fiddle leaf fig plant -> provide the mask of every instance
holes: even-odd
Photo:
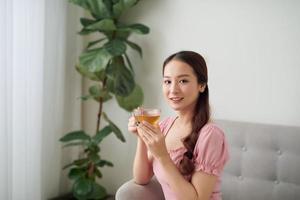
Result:
[[[91,100],[98,101],[98,113],[95,119],[97,125],[94,133],[88,133],[83,130],[74,131],[66,134],[60,140],[66,147],[82,145],[84,154],[63,168],[69,168],[68,176],[73,182],[72,192],[74,197],[80,200],[95,199],[105,199],[107,195],[106,189],[95,180],[102,177],[101,168],[105,166],[113,167],[113,163],[101,157],[99,144],[103,141],[104,138],[113,133],[120,141],[125,142],[125,139],[121,131],[118,127],[103,110],[104,103],[115,98],[119,106],[129,112],[143,103],[143,92],[141,87],[135,82],[134,73],[134,69],[127,53],[128,48],[135,50],[142,57],[142,48],[128,38],[132,34],[149,34],[149,28],[143,24],[135,23],[128,24],[122,21],[122,14],[137,4],[140,0],[69,0],[69,2],[81,7],[89,13],[90,17],[81,18],[80,21],[82,28],[79,33],[81,35],[97,34],[97,38],[88,42],[87,46],[79,57],[79,60],[75,68],[83,77],[92,80],[93,84],[89,89],[87,94],[81,97],[82,101]],[[100,126],[103,119],[106,123],[102,126]]]

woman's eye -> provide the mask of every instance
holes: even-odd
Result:
[[[189,81],[184,79],[179,81],[181,83],[187,83]]]
[[[169,84],[172,82],[169,80],[164,80],[164,84],[168,85]]]

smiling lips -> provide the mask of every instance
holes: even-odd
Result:
[[[177,103],[178,103],[185,98],[179,97],[172,97],[170,98],[169,98],[172,102]]]

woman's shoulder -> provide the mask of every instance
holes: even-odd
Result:
[[[165,132],[166,129],[168,129],[168,127],[172,125],[176,118],[177,117],[170,116],[165,118],[159,122],[159,126],[162,132]]]
[[[199,135],[199,139],[202,140],[205,138],[212,138],[218,140],[223,140],[225,136],[224,132],[215,122],[211,121],[210,121],[204,125],[200,131]]]
[[[167,117],[166,117],[160,121],[159,122],[159,126],[166,126],[174,121],[176,118],[175,116],[169,116]]]
[[[228,147],[223,131],[217,124],[213,122],[208,122],[210,123],[205,124],[200,131],[199,135],[194,151],[196,167],[196,171],[200,170],[215,175],[220,176],[222,170],[225,164],[229,158]]]

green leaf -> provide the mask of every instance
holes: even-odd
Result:
[[[93,141],[91,142],[86,146],[88,146],[86,150],[85,148],[85,152],[96,153],[98,153],[100,151],[100,147],[94,142]]]
[[[109,161],[105,160],[99,160],[101,161],[97,163],[97,166],[101,167],[106,166],[113,167],[113,163]]]
[[[92,72],[98,72],[106,68],[106,67],[112,56],[104,49],[100,48],[97,49],[89,50],[81,54],[79,59],[80,63],[80,66],[85,68],[85,71]]]
[[[106,192],[105,188],[95,182],[93,182],[92,185],[92,192],[88,195],[88,199],[103,199],[107,196],[107,192]]]
[[[86,158],[82,159],[80,159],[76,160],[71,163],[64,166],[63,169],[65,169],[71,166],[75,165],[80,166],[84,164],[87,164],[89,160]]]
[[[120,0],[117,4],[113,5],[113,14],[115,18],[118,18],[122,13],[124,9],[122,0]]]
[[[100,87],[99,85],[94,85],[93,87],[92,85],[89,89],[89,93],[93,96],[96,97],[100,97],[103,92]],[[103,97],[103,94],[102,95]]]
[[[84,145],[84,143],[82,142],[72,142],[74,143],[70,143],[63,145],[63,148],[73,146]]]
[[[77,197],[81,198],[88,195],[92,192],[93,188],[93,181],[88,179],[82,178],[78,178],[73,185],[73,195],[74,193],[75,197]]]
[[[72,163],[70,163],[64,166],[63,169],[63,170],[68,168],[74,165],[73,161]]]
[[[106,82],[106,86],[109,92],[114,93],[115,93],[114,88],[114,82],[113,77],[108,77],[107,81]]]
[[[112,130],[110,126],[107,126],[105,127],[101,130],[97,132],[97,134],[91,139],[97,144],[98,144],[107,136],[112,132]]]
[[[78,168],[73,168],[69,171],[68,176],[69,178],[75,180],[81,177],[83,177],[86,171],[82,169]]]
[[[82,26],[87,26],[92,24],[96,22],[96,21],[91,19],[85,18],[80,18],[80,23],[81,21]]]
[[[115,40],[112,40],[105,44],[104,47],[108,53],[109,52],[112,56],[118,56],[124,54],[126,50],[126,46],[123,41],[118,39],[113,39]]]
[[[137,51],[140,55],[142,58],[142,48],[136,44],[130,41],[126,40],[126,43],[133,49]]]
[[[122,26],[118,28],[118,30],[125,31],[127,31],[139,34],[148,34],[150,31],[150,29],[146,26],[142,24],[131,24],[133,25],[126,26]]]
[[[80,35],[87,35],[94,32],[99,32],[96,30],[89,30],[85,28],[81,28],[83,29],[79,32],[77,33]]]
[[[84,101],[85,101],[89,99],[94,98],[92,95],[84,95],[79,98]]]
[[[116,38],[120,39],[125,40],[129,37],[130,33],[131,32],[123,31],[116,30],[115,35]]]
[[[111,99],[112,97],[107,90],[103,90],[99,85],[94,85],[89,88],[89,92],[90,94],[95,100],[99,102],[100,100],[101,97],[104,103],[105,102]]]
[[[89,43],[86,48],[87,49],[97,44],[102,41],[107,39],[108,38],[104,38],[90,42]]]
[[[134,74],[134,70],[130,60],[127,54],[125,52],[125,58],[128,65],[132,73]]]
[[[93,152],[88,155],[90,160],[94,162],[95,163],[99,162],[100,158],[101,157],[97,154],[99,153]]]
[[[139,0],[119,0],[119,2],[115,4],[114,3],[113,9],[113,13],[116,18],[118,18],[122,13],[122,12],[131,7],[135,5],[138,1]]]
[[[61,138],[60,139],[61,142],[69,142],[75,140],[89,140],[90,138],[89,134],[88,136],[84,131],[73,131],[75,132],[71,132],[67,134]]]
[[[143,104],[144,97],[142,89],[139,85],[136,84],[134,89],[130,95],[126,97],[118,96],[116,94],[116,99],[119,105],[119,106],[123,108],[129,112],[132,112],[134,109]]]
[[[104,19],[102,20],[97,22],[93,24],[86,26],[85,29],[89,30],[106,31],[112,31],[116,30],[116,27],[113,20],[111,19]]]
[[[110,9],[107,7],[107,3],[106,5],[103,0],[85,0],[91,13],[92,13],[98,18],[107,18],[111,17]]]
[[[110,82],[113,81],[113,84],[110,83],[110,87],[113,86],[113,89],[109,88],[110,91],[119,96],[128,96],[133,90],[135,86],[134,76],[133,75],[129,69],[125,66],[124,60],[122,56],[117,56],[119,57],[114,57],[111,64],[106,68],[106,72],[108,76]]]
[[[114,91],[116,95],[121,96],[127,96],[133,91],[135,84],[134,78],[131,72],[124,66],[119,71],[119,72],[115,78],[114,83]]]
[[[101,171],[97,168],[95,168],[94,172],[97,177],[102,178],[102,175]]]
[[[104,118],[109,124],[112,130],[118,139],[122,141],[123,142],[125,142],[125,139],[121,131],[108,117],[104,111],[103,114],[102,112]]]
[[[97,72],[92,72],[88,71],[88,68],[84,66],[76,65],[76,70],[83,76],[91,80],[98,81],[102,80],[102,75],[104,72],[104,70]]]
[[[74,165],[81,166],[87,164],[88,164],[89,160],[88,158],[82,158],[84,159],[79,159],[74,161],[74,163],[73,161]]]

